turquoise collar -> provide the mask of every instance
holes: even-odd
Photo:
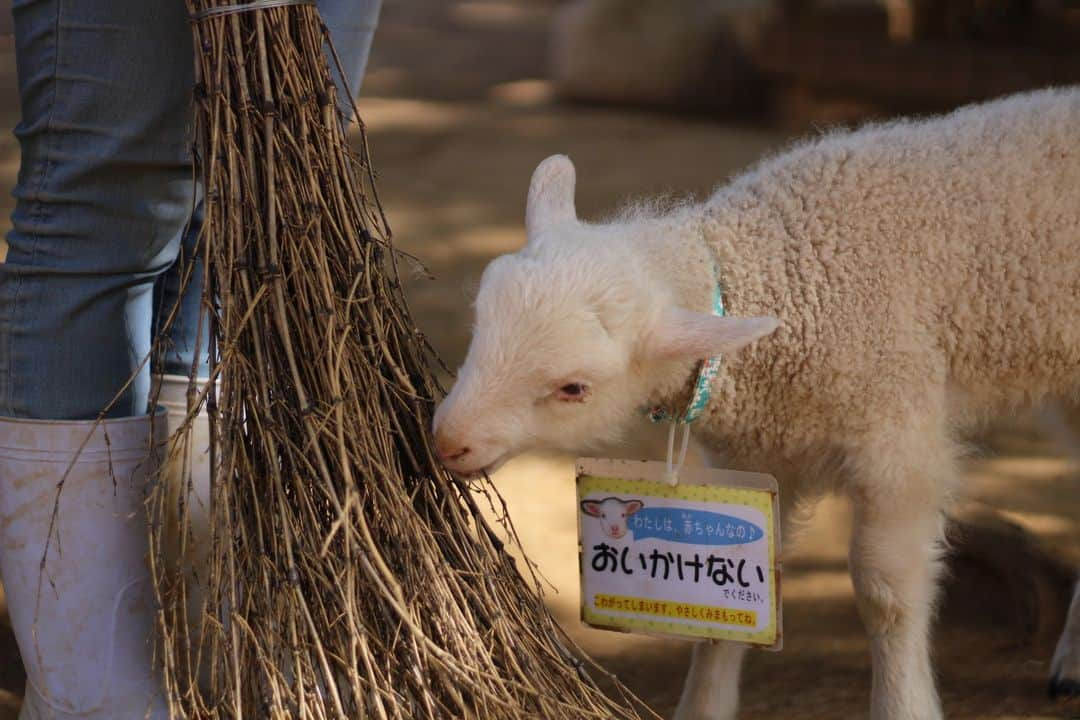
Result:
[[[656,406],[645,409],[645,413],[652,422],[670,421],[675,423],[688,425],[696,420],[710,400],[713,382],[720,369],[721,356],[712,356],[701,362],[698,374],[690,400],[681,417],[675,418],[663,406]],[[725,315],[722,293],[719,283],[714,285],[713,298],[713,314],[721,317]]]

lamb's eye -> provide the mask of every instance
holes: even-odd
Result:
[[[560,387],[557,393],[558,399],[562,401],[573,402],[578,402],[582,401],[586,398],[588,391],[588,386],[582,383],[569,383]]]

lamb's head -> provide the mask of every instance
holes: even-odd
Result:
[[[521,251],[495,259],[484,271],[476,301],[476,319],[472,341],[454,387],[434,415],[436,448],[447,467],[462,474],[490,471],[516,452],[533,448],[579,452],[620,438],[656,386],[652,379],[678,365],[689,370],[695,360],[720,352],[730,352],[776,328],[773,318],[720,318],[675,307],[656,270],[629,249],[624,234],[634,230],[616,225],[587,225],[577,220],[574,208],[574,167],[565,156],[555,156],[542,162],[533,175],[526,208],[527,245]]]
[[[645,504],[640,500],[625,501],[614,497],[609,497],[601,500],[586,500],[581,502],[582,511],[586,514],[599,520],[602,531],[609,538],[618,540],[625,536],[628,531],[627,518],[637,513]]]

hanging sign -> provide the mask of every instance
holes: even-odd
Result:
[[[735,641],[778,650],[782,642],[777,483],[771,475],[710,468],[682,467],[676,486],[665,482],[665,463],[581,458],[576,465],[583,622],[595,628]]]

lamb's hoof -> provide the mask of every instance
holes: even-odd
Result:
[[[1080,680],[1066,677],[1060,677],[1055,675],[1050,681],[1048,687],[1048,694],[1051,699],[1069,699],[1080,698]]]

